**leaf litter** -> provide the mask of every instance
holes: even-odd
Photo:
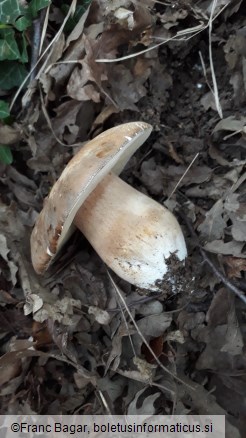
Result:
[[[1,165],[0,241],[1,383],[0,398],[1,412],[85,414],[123,413],[144,414],[175,413],[226,414],[228,436],[242,437],[245,429],[245,330],[245,304],[232,294],[203,261],[195,240],[180,218],[189,250],[190,290],[174,296],[145,296],[121,280],[109,277],[103,264],[83,237],[77,235],[68,242],[66,250],[43,279],[34,274],[30,260],[29,237],[44,198],[68,161],[85,142],[109,127],[122,123],[141,119],[154,125],[152,137],[130,161],[123,173],[123,178],[139,190],[178,212],[181,208],[190,220],[202,246],[212,261],[242,292],[246,292],[246,266],[245,239],[246,231],[245,132],[246,77],[245,56],[245,18],[241,1],[215,2],[167,2],[115,0],[109,3],[93,0],[72,31],[66,31],[64,17],[55,5],[51,5],[47,31],[44,35],[43,56],[34,69],[35,79],[13,97],[14,125],[0,125],[1,139],[11,150],[15,158],[12,166]]]

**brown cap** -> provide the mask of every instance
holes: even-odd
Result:
[[[74,229],[72,223],[78,210],[89,195],[106,175],[111,171],[119,175],[128,161],[138,148],[143,144],[150,134],[152,129],[151,125],[143,122],[131,122],[110,129],[102,133],[82,147],[79,151],[70,161],[53,187],[49,195],[44,202],[44,206],[37,220],[31,236],[31,256],[33,265],[36,272],[40,274],[44,273],[55,256],[63,244],[71,234]]]

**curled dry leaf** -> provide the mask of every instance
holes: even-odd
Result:
[[[148,383],[152,382],[157,366],[153,364],[148,363],[144,360],[139,357],[135,356],[134,355],[133,362],[136,366],[138,370],[123,370],[118,368],[117,372],[121,375],[140,382]]]
[[[142,395],[145,391],[146,389],[144,388],[136,393],[135,397],[129,405],[127,410],[127,414],[130,415],[153,415],[157,412],[154,406],[154,402],[160,397],[160,392],[157,392],[144,398],[143,402],[140,406],[139,400]]]

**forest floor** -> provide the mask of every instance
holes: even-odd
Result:
[[[59,8],[54,1],[50,11],[43,51],[52,43],[35,70],[36,80],[20,92],[14,104],[16,120],[8,132],[0,125],[0,136],[5,135],[5,144],[11,144],[14,163],[0,166],[1,209],[0,222],[0,413],[39,414],[101,414],[109,412],[116,414],[225,414],[228,437],[242,437],[246,427],[246,311],[245,297],[246,287],[246,257],[245,246],[246,224],[246,21],[242,1],[153,1],[93,0],[72,31],[66,30]],[[84,237],[75,233],[45,276],[38,276],[32,268],[30,256],[30,235],[45,198],[68,161],[85,142],[107,129],[119,124],[139,120],[150,123],[153,127],[152,135],[130,160],[121,177],[131,185],[172,210],[182,226],[188,248],[187,271],[192,279],[180,293],[173,295],[148,293],[144,295],[121,279],[109,277],[105,266]],[[123,307],[119,293],[126,303]]]

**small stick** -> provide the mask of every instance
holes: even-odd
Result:
[[[190,221],[183,213],[179,212],[180,215],[185,222],[191,234],[195,239],[200,252],[205,262],[209,265],[213,272],[221,281],[226,287],[236,295],[246,304],[246,297],[240,289],[239,289],[231,282],[222,273],[213,263],[207,255],[205,251],[199,242],[198,237]]]

